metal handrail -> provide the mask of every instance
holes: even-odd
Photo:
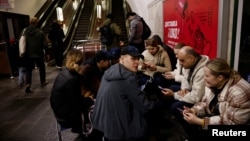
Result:
[[[83,45],[87,43],[90,42],[88,43],[93,42],[100,43],[101,46],[103,46],[100,41],[99,39],[90,39],[88,40],[73,40],[72,43],[72,48],[77,48],[77,46],[81,44],[83,46],[85,46]]]

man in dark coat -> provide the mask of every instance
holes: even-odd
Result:
[[[26,38],[26,49],[25,54],[27,57],[27,62],[26,83],[26,87],[25,91],[27,92],[31,92],[30,87],[31,89],[32,77],[32,71],[35,67],[35,65],[39,68],[40,78],[40,82],[41,86],[45,86],[48,82],[46,80],[46,76],[44,56],[45,49],[47,49],[47,41],[44,32],[37,27],[38,21],[39,20],[35,17],[32,17],[30,20],[30,26],[27,27],[24,33],[24,34]]]
[[[132,46],[129,46],[124,48],[121,52],[121,56],[119,62],[113,65],[108,69],[105,72],[102,78],[101,84],[99,88],[94,109],[93,114],[93,119],[94,129],[98,130],[104,133],[104,136],[107,141],[113,140],[118,141],[127,141],[131,140],[136,141],[146,141],[147,124],[146,122],[145,115],[150,108],[151,110],[154,106],[154,102],[147,100],[145,93],[141,91],[138,85],[136,75],[137,69],[139,62],[139,58],[142,57],[138,49]]]

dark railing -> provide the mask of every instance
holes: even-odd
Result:
[[[41,27],[41,25],[45,22],[47,18],[53,10],[54,9],[56,4],[62,0],[47,0],[45,3],[35,15],[35,18],[36,16],[39,20],[38,26]]]

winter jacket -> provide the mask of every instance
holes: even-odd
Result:
[[[138,66],[138,70],[143,71],[143,73],[149,76],[153,77],[153,76],[155,72],[159,72],[164,73],[172,70],[171,65],[171,63],[167,52],[159,45],[159,50],[156,54],[152,55],[148,50],[145,50],[142,54],[144,57],[145,58],[140,60],[140,65]],[[145,70],[142,69],[143,63],[149,64],[153,64],[156,65],[156,71],[152,71],[148,68]]]
[[[227,125],[246,124],[250,124],[250,84],[242,78],[240,78],[238,74],[235,74],[234,77],[231,77],[222,90],[218,95],[217,100],[218,98],[218,103],[219,115],[213,115],[211,109],[210,110],[209,105],[215,96],[215,95],[211,90],[210,88],[206,87],[206,92],[203,98],[202,97],[202,102],[195,104],[193,108],[194,108],[197,114],[197,116],[202,117],[206,117],[205,120],[206,120],[205,124],[212,125]]]
[[[48,45],[47,46],[47,41],[45,35],[42,30],[41,30],[37,27],[33,25],[30,25],[30,26],[26,28],[25,33],[24,32],[26,39],[26,51],[27,57],[32,58],[44,58],[44,52]]]
[[[204,70],[203,68],[204,68],[206,63],[209,59],[208,56],[202,55],[202,57],[197,64],[194,69],[192,74],[190,78],[190,82],[188,82],[187,78],[182,79],[184,80],[181,83],[181,89],[183,90],[185,89],[190,91],[184,96],[185,97],[180,96],[176,93],[174,94],[174,98],[178,100],[183,101],[185,102],[194,104],[201,101],[202,97],[204,96],[205,90]],[[188,77],[189,74],[187,74],[186,77]],[[189,72],[190,74],[190,71]]]
[[[105,72],[100,85],[97,96],[93,113],[93,128],[103,132],[105,137],[112,140],[126,140],[138,138],[142,137],[146,134],[147,126],[146,122],[144,117],[148,110],[153,108],[155,102],[146,100],[146,94],[140,90],[137,81],[136,74],[131,72],[119,63],[113,65],[108,69]]]
[[[65,50],[65,48],[63,42],[63,38],[65,38],[65,36],[64,32],[60,26],[59,24],[55,23],[54,22],[51,26],[50,30],[49,28],[48,38],[52,43],[52,47],[55,47],[58,52],[58,48],[59,49],[63,51]]]
[[[162,43],[159,44],[163,47],[163,48],[168,54],[171,64],[172,70],[176,69],[177,61],[176,55],[175,54],[173,48],[171,48],[171,47],[167,45],[162,42]]]
[[[182,67],[181,66],[179,63],[179,60],[177,60],[176,67],[176,69],[173,69],[175,70],[170,73],[176,77],[174,78],[176,82],[182,82],[185,78],[186,77],[188,76],[189,70],[190,69],[185,69]]]
[[[81,117],[82,106],[81,85],[81,77],[77,72],[69,71],[69,70],[65,68],[59,73],[54,82],[54,84],[52,90],[50,99],[51,107],[57,119],[69,122],[74,123],[72,126],[77,129],[81,129],[82,122]]]
[[[119,42],[121,39],[120,40],[122,33],[122,31],[120,27],[117,23],[113,22],[108,18],[104,21],[104,22],[102,26],[110,24],[110,28],[112,31],[113,36],[114,34],[114,39],[112,43],[112,44],[107,46],[107,50],[109,50],[113,47],[117,47],[119,46]]]
[[[135,15],[135,16],[130,22],[129,29],[130,27],[129,33],[129,37],[128,41],[129,43],[133,43],[140,44],[141,43],[143,39],[142,40],[143,28],[143,23],[142,25],[141,17],[137,15]]]

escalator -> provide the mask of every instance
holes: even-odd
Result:
[[[80,2],[78,7],[77,10],[72,10],[72,1],[62,0],[58,0],[58,2],[54,7],[54,8],[51,12],[48,17],[45,21],[41,26],[41,28],[47,35],[51,22],[52,24],[53,20],[57,19],[56,7],[61,7],[65,13],[64,14],[66,21],[71,23],[64,23],[68,29],[65,31],[66,37],[64,41],[67,49],[65,53],[72,48],[72,47],[75,43],[82,48],[82,51],[86,53],[86,58],[90,57],[94,55],[96,51],[97,51],[103,48],[99,40],[99,37],[96,36],[96,30],[95,30],[97,26],[96,24],[101,24],[97,22],[96,13],[96,1],[92,0],[79,0]],[[127,32],[126,28],[125,17],[123,9],[123,0],[113,0],[112,3],[108,3],[108,5],[115,5],[112,10],[113,12],[116,16],[116,21],[121,27],[123,34],[123,38],[126,44],[127,38]],[[52,58],[53,60],[53,55]]]
[[[64,14],[63,29],[66,36],[64,40],[65,45],[67,48],[68,41],[71,36],[70,31],[71,33],[72,28],[74,28],[73,23],[75,22],[75,18],[73,18],[77,16],[77,14],[79,15],[80,8],[81,6],[84,2],[84,0],[69,1],[67,0],[58,0],[54,5],[52,8],[45,12],[46,13],[46,18],[43,19],[42,23],[40,23],[40,27],[43,32],[47,35],[51,24],[53,21],[57,20],[57,12],[56,8],[59,7],[61,7]],[[46,60],[50,66],[54,64],[54,57],[53,48],[49,48],[46,53]],[[78,3],[77,7],[73,8],[73,6],[74,2],[78,2]]]
[[[91,32],[93,32],[94,25],[96,22],[95,16],[96,8],[95,10],[96,5],[96,1],[92,0],[85,0],[85,2],[84,6],[82,10],[75,26],[76,27],[73,32],[72,35],[72,39],[68,45],[68,48],[72,48],[72,47],[82,51],[85,55],[85,59],[92,57],[97,51],[101,49],[101,45],[99,40],[93,39]]]
[[[67,4],[67,0],[58,0],[58,1],[57,5],[56,3],[54,7],[48,16],[48,17],[45,21],[41,26],[41,30],[43,30],[45,34],[47,34],[50,26],[53,21],[56,20],[57,20],[57,16],[56,7],[65,7],[63,6]]]
[[[77,49],[78,49],[85,53],[85,59],[86,59],[93,56],[97,51],[105,48],[105,45],[103,46],[100,41],[99,33],[95,29],[100,26],[101,22],[97,20],[96,13],[96,7],[97,3],[92,0],[85,0],[85,4],[83,9],[80,15],[80,17],[76,26],[74,27],[78,27],[72,30],[76,30],[72,33],[73,37],[70,44],[67,45]],[[107,11],[113,11],[111,12],[115,14],[115,21],[121,28],[123,34],[121,38],[125,41],[125,45],[127,45],[127,31],[125,17],[123,9],[123,0],[113,0],[111,1],[106,1],[106,9],[102,11],[102,20],[105,20],[105,16],[110,12]]]
[[[83,9],[80,15],[80,18],[79,18],[77,27],[75,33],[73,37],[73,40],[84,40],[88,37],[86,37],[89,31],[90,21],[90,20],[94,6],[94,0],[85,0],[84,8]]]
[[[125,15],[123,5],[123,0],[112,0],[112,12],[115,16],[115,21],[120,27],[122,31],[122,33],[123,33],[121,38],[122,38],[126,46],[128,43],[128,36],[127,32],[126,23]]]

